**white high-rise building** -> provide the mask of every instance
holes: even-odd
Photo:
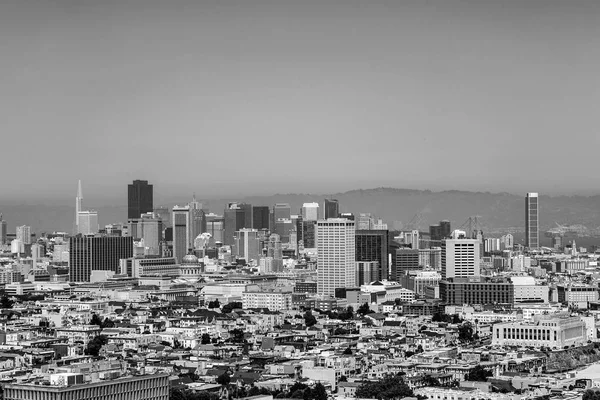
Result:
[[[334,295],[336,288],[356,287],[355,240],[355,222],[344,218],[334,218],[326,220],[319,220],[316,225],[317,245],[317,290],[318,294],[329,295]]]
[[[31,230],[30,226],[24,225],[22,226],[17,226],[16,229],[16,239],[18,240],[25,245],[30,244],[31,244]]]
[[[98,213],[95,211],[79,211],[77,217],[77,234],[87,235],[94,234],[98,232],[99,225],[98,224]]]
[[[143,239],[144,247],[144,255],[150,255],[157,256],[161,254],[161,248],[160,243],[162,242],[163,230],[164,227],[162,219],[155,213],[150,212],[141,215],[139,219],[131,219],[128,221],[129,233],[135,240]]]
[[[453,278],[463,278],[480,276],[480,244],[479,240],[466,238],[465,232],[456,230],[452,234],[451,239],[442,240],[442,275],[444,279]]]
[[[419,241],[420,239],[418,230],[411,230],[413,231],[409,231],[405,232],[405,242],[406,244],[410,244],[412,249],[419,249]]]
[[[304,203],[302,207],[302,220],[305,221],[318,221],[319,204],[314,202],[312,203]]]
[[[258,229],[247,229],[245,228],[235,232],[235,249],[237,257],[243,258],[248,264],[252,260],[258,263],[260,255],[260,242]]]

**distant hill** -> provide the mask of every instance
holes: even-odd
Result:
[[[426,230],[429,225],[444,219],[450,220],[455,228],[459,227],[471,216],[478,216],[486,232],[498,232],[523,229],[524,223],[524,197],[506,193],[469,192],[465,191],[448,191],[434,192],[426,190],[417,190],[386,188],[365,189],[327,195],[295,194],[280,194],[233,199],[207,200],[202,203],[212,211],[221,214],[228,201],[244,201],[256,205],[272,205],[279,202],[290,203],[293,213],[298,213],[303,203],[315,201],[322,205],[324,198],[335,198],[339,200],[341,211],[356,213],[367,212],[385,220],[392,228],[394,221],[399,221],[406,226],[418,212],[422,215],[421,229]],[[540,223],[543,230],[555,227],[555,222],[566,225],[582,224],[591,229],[600,227],[600,196],[540,196]],[[73,206],[31,205],[0,205],[0,210],[9,224],[9,231],[14,232],[14,227],[18,224],[30,224],[35,232],[59,230],[72,232],[74,210]],[[125,203],[106,207],[94,207],[99,213],[101,225],[127,220]]]

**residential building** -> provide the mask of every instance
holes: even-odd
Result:
[[[476,239],[468,239],[463,231],[454,231],[451,239],[446,239],[442,241],[442,276],[444,279],[453,278],[464,278],[478,276],[480,275],[480,242]]]
[[[292,287],[276,288],[272,290],[261,290],[256,287],[247,289],[242,294],[242,308],[246,309],[253,308],[265,308],[271,311],[277,311],[288,310],[292,308]]]

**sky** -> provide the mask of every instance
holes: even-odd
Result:
[[[600,91],[600,2],[571,0],[441,0],[437,1],[317,0],[161,1],[149,0],[1,0],[0,5],[0,87],[1,154],[0,199],[74,197],[78,178],[83,180],[87,198],[126,198],[126,184],[135,179],[149,179],[163,196],[195,192],[199,198],[280,193],[329,193],[382,186],[438,190],[452,189],[518,193],[532,191],[552,194],[599,193],[600,179],[597,168]]]

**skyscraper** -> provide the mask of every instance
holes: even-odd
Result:
[[[325,199],[324,202],[324,219],[334,218],[338,218],[339,214],[339,205],[338,200],[334,199]]]
[[[70,238],[69,266],[70,278],[71,282],[89,282],[92,271],[96,270],[111,271],[118,273],[120,269],[119,264],[119,260],[133,257],[133,237],[111,236],[86,236],[78,235]]]
[[[424,268],[420,265],[419,251],[418,249],[404,248],[396,249],[395,256],[396,280],[400,280],[408,271],[421,270]]]
[[[189,227],[190,231],[189,236],[192,243],[200,234],[206,232],[207,228],[205,213],[202,208],[202,204],[196,201],[195,194],[192,200],[188,205],[190,212],[190,225]]]
[[[79,233],[78,227],[79,225],[79,214],[81,210],[82,212],[82,189],[81,180],[79,180],[78,183],[78,188],[76,197],[75,214],[75,233]]]
[[[539,208],[538,193],[527,193],[526,197],[525,224],[525,246],[530,249],[535,249],[539,248]]]
[[[340,218],[324,220],[317,221],[317,293],[325,295],[334,295],[336,288],[344,288],[355,287],[356,283],[355,246],[355,225],[354,221]]]
[[[357,263],[362,262],[372,262],[376,261],[378,264],[375,271],[371,271],[376,280],[388,279],[388,230],[356,230],[355,235],[355,260]]]
[[[279,235],[282,243],[289,243],[290,233],[291,228],[292,230],[293,224],[291,218],[291,206],[287,203],[276,203],[273,209],[273,217],[274,225],[273,232]]]
[[[140,215],[146,213],[153,211],[153,185],[149,184],[147,180],[134,180],[133,183],[128,185],[128,219],[133,219],[140,218]]]
[[[0,212],[0,244],[5,244],[7,239],[7,221],[4,220],[2,215]]]
[[[319,204],[314,202],[312,203],[304,203],[302,207],[302,220],[305,221],[316,221],[320,218],[318,218]]]
[[[442,275],[443,279],[454,278],[463,278],[480,276],[480,241],[476,239],[466,238],[466,232],[457,230],[452,233],[451,239],[442,240]]]
[[[245,204],[233,202],[234,203],[229,203],[227,207],[224,211],[224,233],[223,244],[231,246],[235,244],[234,236],[236,231],[244,228],[247,222],[246,215],[247,207],[245,207]]]
[[[98,232],[99,225],[98,224],[98,213],[95,211],[79,211],[77,217],[77,234],[87,235],[94,234]]]
[[[269,223],[269,219],[270,211],[268,206],[253,206],[253,221],[252,228],[259,230],[270,230]]]
[[[31,244],[31,230],[30,226],[24,225],[20,226],[16,226],[16,239],[18,240],[25,245]]]
[[[136,240],[143,240],[145,249],[145,255],[150,255],[157,256],[161,255],[161,248],[160,244],[163,239],[163,223],[159,216],[154,213],[141,214],[141,218],[137,219],[130,219],[128,222],[130,235]]]
[[[190,210],[189,206],[175,206],[172,211],[173,235],[173,255],[177,260],[177,262],[181,262],[184,256],[186,256],[193,240],[190,236],[191,231],[190,228]]]
[[[242,258],[248,263],[252,260],[258,262],[260,253],[260,243],[259,234],[258,230],[254,229],[247,229],[245,228],[235,232],[235,249],[237,257]]]

